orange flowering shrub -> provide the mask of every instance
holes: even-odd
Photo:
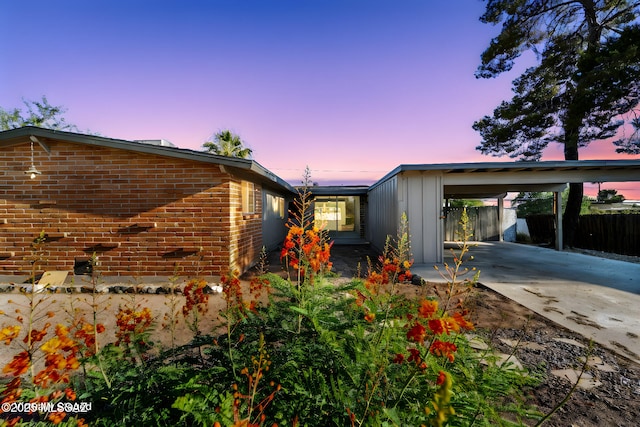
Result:
[[[237,272],[234,272],[221,277],[222,288],[228,311],[233,309],[241,313],[245,310],[245,305],[240,281]]]
[[[265,392],[261,383],[265,375],[269,370],[272,363],[265,347],[264,335],[260,334],[259,341],[258,356],[251,356],[252,368],[245,367],[240,371],[240,375],[246,378],[246,383],[241,386],[235,382],[232,386],[233,392],[233,410],[234,426],[239,426],[255,427],[262,426],[266,419],[265,412],[268,406],[274,399],[277,392],[281,390],[281,386],[270,381],[267,395],[264,398],[259,396]],[[243,393],[241,389],[247,390]]]
[[[395,249],[388,246],[374,267],[370,263],[368,275],[345,284],[326,280],[322,276],[331,270],[330,245],[322,229],[311,224],[309,196],[305,189],[280,255],[297,274],[297,281],[273,276],[253,278],[248,285],[250,297],[246,297],[237,272],[230,271],[220,279],[226,306],[218,318],[226,327],[226,335],[217,327],[208,335],[200,335],[199,320],[208,313],[209,297],[204,279],[190,279],[183,288],[184,306],[175,305],[178,295],[172,288],[170,310],[164,327],[173,335],[176,318],[182,315],[197,337],[186,346],[174,347],[167,351],[150,352],[153,317],[150,308],[135,303],[135,296],[116,313],[115,344],[99,349],[98,337],[106,329],[96,318],[97,304],[94,298],[92,324],[74,311],[69,326],[44,323],[49,313],[34,314],[39,303],[31,294],[29,303],[15,311],[16,325],[1,325],[0,341],[20,349],[3,369],[7,383],[0,385],[1,403],[21,402],[44,403],[84,400],[96,405],[87,422],[99,425],[232,425],[237,426],[302,425],[314,426],[337,425],[379,426],[384,425],[468,425],[478,421],[487,426],[499,417],[503,403],[517,401],[495,385],[496,366],[481,366],[461,333],[474,328],[461,304],[449,304],[455,294],[455,279],[444,298],[408,299],[398,290],[412,280],[408,233],[402,229]],[[70,411],[28,415],[29,420],[51,424],[87,425]],[[277,293],[264,308],[258,302],[262,292],[271,292],[271,285]],[[15,425],[25,420],[0,413],[5,425]],[[83,362],[88,374],[72,377]],[[85,386],[75,390],[69,385],[77,381]]]
[[[189,327],[195,335],[200,335],[201,333],[199,325],[201,316],[205,315],[208,310],[209,295],[204,292],[207,285],[207,282],[201,279],[190,279],[184,287],[183,293],[185,297],[185,302],[182,308],[182,313]]]
[[[201,314],[205,314],[208,309],[208,302],[209,296],[204,292],[207,282],[201,279],[191,279],[185,286],[183,291],[185,298],[185,303],[182,309],[182,313],[185,318],[195,309]]]
[[[49,382],[60,383],[69,383],[70,378],[69,373],[79,368],[80,364],[78,359],[79,347],[77,342],[70,337],[69,329],[59,323],[55,329],[55,336],[44,343],[41,348],[42,351],[45,355],[45,368],[38,373],[34,379],[34,384],[44,387],[48,386]]]
[[[76,329],[73,335],[80,342],[84,343],[84,357],[90,357],[96,354],[96,338],[98,334],[102,334],[105,330],[105,326],[102,323],[92,324],[81,319],[73,324]]]
[[[4,341],[5,344],[8,345],[15,339],[17,338],[21,330],[21,326],[17,325],[11,325],[13,326],[8,326],[0,330],[0,341]]]
[[[22,350],[15,354],[10,362],[3,367],[2,372],[14,378],[0,389],[0,396],[2,403],[12,403],[22,401],[33,403],[53,402],[64,397],[70,400],[76,395],[67,385],[63,393],[58,386],[68,384],[71,380],[71,376],[80,366],[79,344],[73,339],[68,328],[61,324],[56,325],[53,336],[50,336],[51,323],[47,322],[40,328],[36,327],[38,315],[36,310],[45,299],[31,293],[27,295],[29,312],[25,313],[26,318],[22,316],[22,310],[16,309],[16,320],[27,325],[24,337],[20,341]],[[10,345],[17,340],[23,328],[19,325],[5,326],[0,332],[2,339],[6,345]],[[62,412],[53,412],[45,416],[53,423],[57,424],[63,421],[68,415]],[[20,422],[23,414],[7,419],[7,425],[14,425]],[[52,317],[52,312],[46,312],[43,317]],[[38,363],[38,368],[33,363],[37,360],[42,360],[42,364]]]
[[[58,323],[52,331],[52,324],[45,319],[54,317],[55,313],[46,308],[57,302],[49,295],[37,292],[32,280],[31,286],[23,290],[24,302],[8,300],[16,306],[13,319],[18,323],[0,328],[0,340],[7,346],[19,347],[11,360],[2,368],[2,372],[11,379],[0,386],[0,399],[3,404],[19,403],[32,404],[31,408],[36,408],[38,404],[53,404],[63,399],[70,401],[76,399],[76,393],[69,386],[73,375],[81,366],[81,343],[68,327]],[[33,410],[26,409],[22,413],[10,415],[9,409],[13,406],[2,405],[0,413],[6,425],[15,425],[21,422],[26,413],[29,421],[58,424],[66,420],[71,420],[66,412],[49,412],[37,413]],[[44,258],[43,252],[46,241],[44,232],[33,241],[33,253],[30,257],[33,267],[31,277],[35,279],[37,266]]]
[[[358,359],[370,358],[364,364],[367,373],[363,382],[363,401],[385,405],[387,393],[386,389],[394,380],[408,387],[413,381],[430,384],[430,393],[425,395],[427,400],[420,409],[428,415],[432,410],[430,421],[439,425],[452,413],[446,398],[452,387],[451,377],[445,370],[452,369],[460,343],[465,341],[458,333],[475,328],[466,317],[467,312],[459,305],[453,310],[435,298],[424,298],[417,300],[408,300],[398,293],[399,287],[408,285],[413,280],[406,219],[404,215],[397,241],[393,247],[388,240],[383,253],[376,264],[369,263],[368,275],[361,281],[361,285],[350,292],[355,298],[352,306],[364,317],[366,333],[357,345],[359,350]],[[367,404],[358,412],[354,406],[348,409],[353,424],[375,425],[379,414]],[[364,356],[365,349],[371,352],[368,356]]]
[[[284,242],[280,258],[285,261],[288,266],[299,272],[299,276],[303,278],[308,276],[310,278],[318,274],[324,274],[330,271],[332,266],[330,259],[330,252],[333,242],[327,242],[322,230],[315,226],[309,229],[305,229],[296,225],[290,225],[289,230]]]
[[[454,358],[454,354],[457,349],[455,344],[438,339],[437,337],[442,335],[446,336],[454,332],[459,332],[462,330],[473,330],[475,326],[463,316],[467,313],[456,312],[452,317],[445,313],[438,313],[438,300],[423,299],[418,308],[418,315],[415,319],[411,315],[409,320],[414,322],[406,333],[407,340],[422,345],[428,337],[432,342],[428,349],[433,355],[444,357],[453,363]]]
[[[121,307],[116,315],[116,324],[118,328],[115,333],[116,337],[115,346],[127,346],[132,344],[139,348],[144,349],[150,346],[150,342],[147,340],[149,330],[153,322],[151,311],[147,306],[139,310],[129,307]]]
[[[410,269],[413,263],[410,257],[410,247],[406,230],[401,232],[396,244],[396,247],[392,247],[390,239],[387,239],[383,252],[378,259],[378,263],[374,266],[370,260],[364,284],[368,291],[373,295],[378,295],[383,289],[388,293],[392,293],[395,286],[401,284],[410,283],[413,277]],[[406,218],[403,214],[401,227],[406,227]]]

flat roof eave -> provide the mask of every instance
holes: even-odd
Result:
[[[370,187],[371,190],[397,175],[404,173],[439,173],[445,175],[445,184],[468,185],[472,186],[478,184],[486,185],[492,182],[497,185],[509,175],[510,179],[517,174],[526,173],[527,179],[523,180],[522,184],[558,184],[563,182],[602,182],[618,180],[623,181],[640,181],[640,160],[584,160],[582,161],[551,161],[529,162],[489,162],[467,163],[423,164],[403,164],[398,166]],[[555,173],[565,176],[566,181],[561,178],[555,178],[549,177]],[[477,179],[481,176],[489,177],[480,183]],[[547,176],[542,180],[542,172]],[[532,174],[538,171],[538,175]]]

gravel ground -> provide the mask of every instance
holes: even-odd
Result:
[[[640,366],[612,352],[597,345],[590,349],[588,340],[581,336],[558,325],[491,290],[479,288],[477,293],[476,324],[495,348],[503,353],[514,354],[525,368],[544,375],[545,380],[540,386],[529,391],[529,402],[534,403],[543,413],[548,413],[565,398],[575,384],[587,357],[588,363],[578,386],[569,399],[544,425],[587,427],[615,426],[636,427],[640,421]]]

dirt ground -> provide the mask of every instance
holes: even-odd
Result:
[[[521,305],[479,285],[467,299],[478,336],[501,352],[514,355],[526,368],[545,375],[544,383],[529,392],[528,400],[546,414],[565,398],[575,382],[571,369],[580,369],[588,350],[588,342],[585,338],[543,318]],[[600,427],[605,426],[637,426],[640,419],[640,366],[596,345],[591,351],[589,368],[583,376],[582,382],[565,405],[543,425],[552,426]],[[157,319],[156,333],[158,344],[164,346],[171,345],[171,335],[164,323],[171,312],[181,318],[179,311],[184,301],[183,297],[151,294],[109,294],[98,295],[98,301],[92,301],[89,294],[72,294],[75,306],[86,309],[94,302],[100,308],[99,321],[105,324],[107,331],[104,335],[105,342],[112,341],[108,332],[115,329],[115,313],[120,305],[132,304],[150,308]],[[376,255],[365,246],[337,246],[332,249],[333,269],[339,274],[338,281],[364,274],[367,269],[367,257],[375,259]],[[54,324],[69,319],[71,295],[59,294],[46,294],[46,301],[39,309],[44,313],[52,309],[56,316],[45,320]],[[4,314],[0,319],[1,327],[15,323],[16,309],[27,301],[25,295],[14,291],[0,294],[0,309]],[[201,325],[202,330],[208,331],[220,324],[216,314],[223,308],[224,300],[220,294],[210,294],[208,314]],[[435,289],[443,285],[428,284],[424,286],[404,285],[402,292],[411,296],[432,295]],[[193,334],[181,321],[174,333],[175,345],[187,343]],[[3,367],[15,353],[14,342],[9,348],[0,343],[0,363]],[[283,272],[276,253],[269,256],[269,269],[277,274]],[[249,279],[254,272],[249,272],[242,279]]]

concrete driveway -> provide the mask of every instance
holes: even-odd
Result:
[[[465,262],[464,266],[481,270],[479,283],[517,302],[543,316],[598,343],[640,364],[640,264],[618,261],[586,255],[506,242],[475,242],[469,253],[475,259]],[[432,265],[415,265],[411,271],[429,281],[444,281]],[[453,258],[448,248],[445,262],[453,265]],[[446,244],[447,247],[457,248],[456,244]]]

